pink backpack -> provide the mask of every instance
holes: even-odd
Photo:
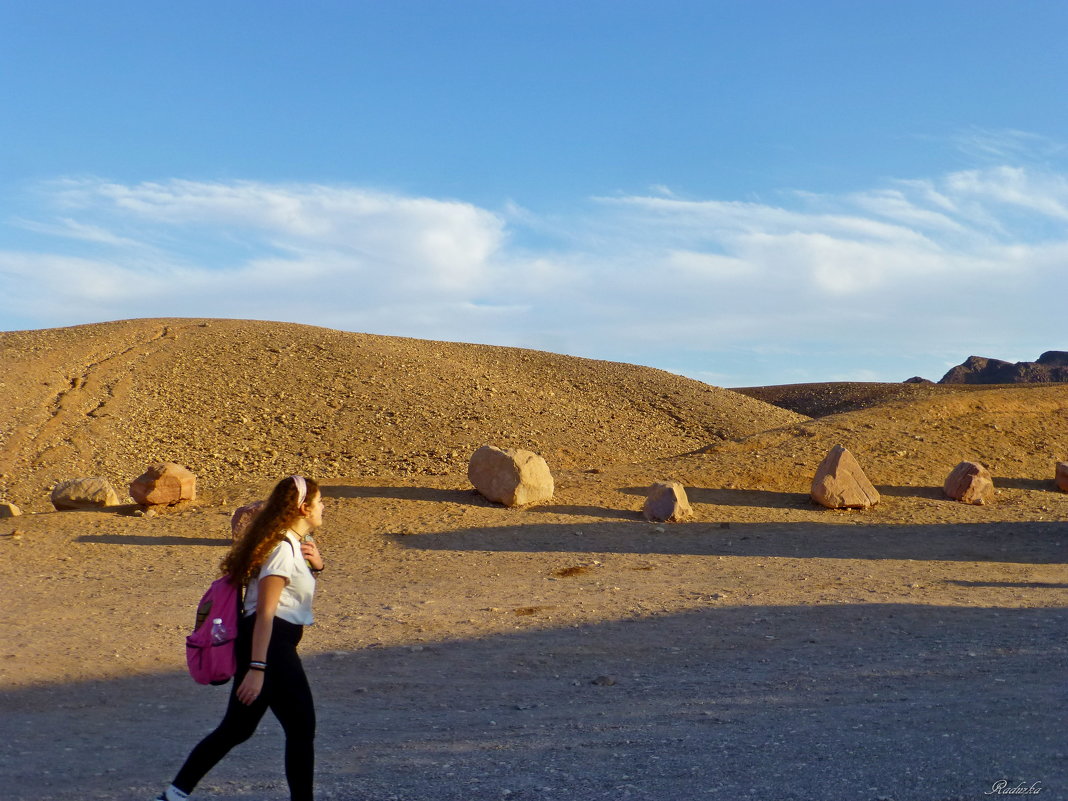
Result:
[[[186,638],[187,663],[190,673],[195,681],[201,684],[221,685],[227,683],[236,673],[235,641],[237,636],[239,616],[240,592],[230,581],[229,577],[225,576],[213,582],[203,596],[198,606],[194,631]],[[218,637],[213,637],[214,620],[221,620],[221,630]]]

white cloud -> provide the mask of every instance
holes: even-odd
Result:
[[[956,210],[950,200],[935,191],[927,195],[927,199],[936,202],[936,208],[924,207],[911,200],[903,189],[882,189],[866,193],[858,193],[851,198],[859,208],[884,218],[891,219],[900,224],[922,230],[961,233],[967,232],[965,226],[950,215]]]
[[[978,199],[987,203],[1013,206],[1057,220],[1068,220],[1068,179],[1062,175],[1037,174],[1019,167],[998,167],[987,170],[972,170],[959,172],[949,176],[948,185],[957,194]]]
[[[1061,153],[1065,150],[1065,144],[1034,133],[1017,130],[994,130],[974,127],[958,135],[955,139],[956,146],[970,158],[998,166],[1007,163],[1034,163]]]
[[[927,178],[904,180],[838,196],[797,191],[784,194],[780,204],[680,198],[661,186],[653,196],[594,198],[577,217],[543,216],[511,202],[499,212],[457,201],[404,196],[354,187],[174,181],[126,185],[96,180],[58,181],[43,188],[48,205],[9,223],[40,237],[43,247],[0,250],[0,315],[41,326],[140,316],[234,316],[310,322],[350,330],[525,346],[662,365],[694,375],[736,376],[726,384],[772,383],[767,377],[746,374],[739,353],[749,353],[788,380],[817,380],[839,375],[903,378],[922,371],[922,365],[897,367],[905,353],[930,353],[940,376],[948,352],[972,353],[975,342],[1004,343],[1005,350],[1063,348],[1059,307],[1068,288],[1067,176],[1046,169],[1001,165]],[[69,255],[72,241],[92,250],[80,258]],[[819,364],[833,350],[837,366]],[[682,366],[677,354],[684,349],[692,364]]]
[[[179,181],[128,186],[102,181],[58,181],[56,199],[63,208],[138,220],[145,225],[214,231],[227,230],[233,238],[257,239],[257,243],[300,256],[317,258],[328,252],[348,256],[352,266],[360,265],[395,274],[394,279],[404,283],[428,283],[439,290],[448,290],[478,279],[503,241],[504,221],[500,216],[466,203],[392,195],[362,189],[313,185],[279,186],[248,182],[226,184]]]
[[[741,258],[724,256],[716,253],[705,253],[686,250],[669,250],[665,255],[664,264],[677,279],[684,282],[701,282],[710,281],[719,283],[736,281],[756,272],[758,268],[753,263]]]
[[[83,223],[72,218],[59,218],[53,223],[44,223],[28,220],[16,219],[11,221],[11,225],[30,231],[51,236],[71,239],[94,244],[126,248],[143,248],[144,244],[136,240],[118,235],[104,228],[94,225]]]

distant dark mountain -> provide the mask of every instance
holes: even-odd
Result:
[[[1068,351],[1047,351],[1041,355],[1037,361],[1012,363],[1006,361],[975,356],[971,356],[961,364],[949,370],[939,383],[944,384],[995,384],[1068,382]]]

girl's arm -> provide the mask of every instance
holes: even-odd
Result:
[[[282,591],[288,582],[283,576],[271,575],[259,580],[256,619],[253,631],[251,659],[254,662],[266,662],[268,649],[273,627],[273,622]],[[237,691],[237,697],[243,703],[250,705],[256,700],[262,690],[265,671],[249,669]]]

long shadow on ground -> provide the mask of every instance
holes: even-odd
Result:
[[[424,801],[725,799],[793,801],[931,801],[983,797],[998,781],[1038,783],[1054,798],[1068,797],[1068,764],[1063,732],[1066,609],[860,605],[798,607],[711,607],[681,614],[406,647],[373,649],[305,658],[318,701],[319,798]],[[77,799],[146,799],[159,790],[197,739],[216,723],[228,689],[197,687],[184,674],[170,674],[1,692],[4,726],[0,780],[7,801],[73,801]],[[288,797],[282,780],[280,732],[269,717],[256,736],[210,773],[199,792],[218,801],[279,801]]]
[[[791,508],[816,508],[807,494],[754,489],[709,488],[690,487],[686,489],[688,499],[695,504],[702,504],[737,507],[770,508],[774,509]],[[620,492],[628,495],[644,497],[648,494],[649,487],[623,487]]]
[[[423,487],[387,486],[362,486],[330,485],[321,487],[323,496],[329,498],[355,499],[368,498],[390,498],[400,500],[411,500],[438,503],[451,503],[478,506],[493,506],[474,490],[458,490]]]
[[[608,553],[862,559],[904,559],[939,561],[1057,563],[1065,561],[1068,527],[1066,522],[1005,522],[982,524],[907,525],[796,523],[679,523],[656,527],[643,521],[628,523],[542,524],[478,528],[391,537],[397,544],[409,548],[426,550]]]

